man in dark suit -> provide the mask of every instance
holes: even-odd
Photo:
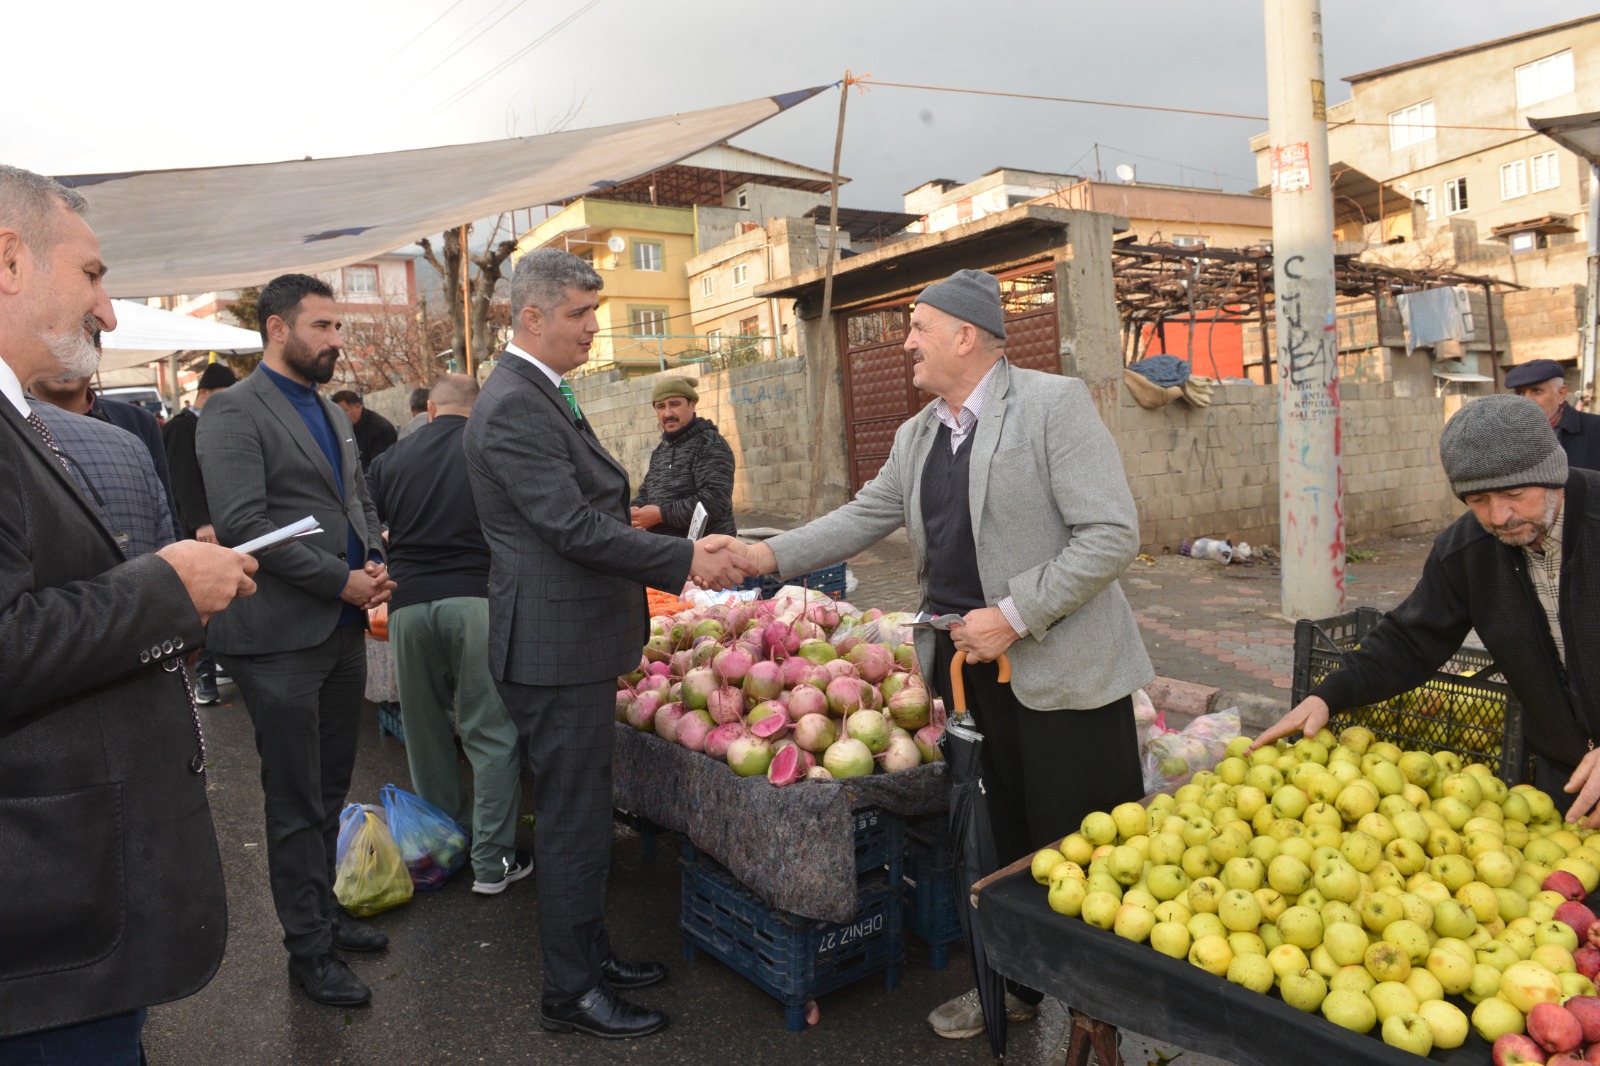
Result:
[[[376,412],[367,410],[359,394],[351,390],[341,390],[330,398],[346,413],[354,430],[354,436],[363,470],[368,470],[375,459],[396,443],[398,437],[396,428],[392,422]]]
[[[199,379],[194,403],[169,420],[162,429],[162,439],[169,468],[173,500],[183,536],[209,543],[218,543],[208,507],[195,441],[202,411],[211,396],[236,383],[236,375],[225,363],[207,364]],[[196,699],[202,706],[218,703],[216,662],[212,651],[208,648],[201,650],[194,664]]]
[[[72,414],[40,400],[30,404],[56,440],[59,452],[67,458],[74,481],[93,505],[97,515],[129,559],[153,552],[179,539],[166,496],[147,453],[133,435],[117,427],[86,416]]]
[[[75,414],[86,415],[130,432],[142,442],[162,483],[169,507],[177,514],[173,503],[169,471],[159,423],[153,414],[139,406],[98,396],[90,386],[92,375],[82,376],[67,375],[43,380],[35,383],[30,390],[33,394],[57,407]],[[98,349],[99,340],[96,336],[95,343]]]
[[[562,375],[585,364],[594,333],[601,278],[587,263],[558,249],[541,249],[519,259],[510,282],[514,336],[485,384],[468,423],[465,440],[474,497],[490,552],[489,669],[523,740],[533,777],[537,833],[535,854],[544,968],[540,1023],[547,1029],[621,1038],[644,1036],[666,1025],[666,1015],[619,998],[615,992],[661,981],[667,970],[659,963],[626,963],[612,953],[604,925],[605,892],[611,851],[613,708],[617,676],[635,667],[649,628],[645,586],[677,590],[688,577],[719,588],[742,581],[748,566],[736,552],[710,552],[684,539],[655,536],[630,526],[628,477],[596,437]]]
[[[215,546],[183,541],[129,562],[50,444],[23,391],[44,377],[91,374],[99,359],[90,333],[115,326],[97,240],[82,216],[84,197],[36,174],[0,164],[0,470],[0,640],[0,842],[7,858],[0,865],[0,1061],[139,1064],[145,1007],[193,994],[208,982],[221,960],[227,928],[223,876],[205,793],[203,741],[177,665],[211,616],[253,589],[254,559]]]
[[[319,279],[293,273],[276,278],[260,292],[258,312],[265,352],[253,375],[211,398],[198,428],[197,445],[211,515],[220,544],[237,545],[311,514],[323,531],[275,549],[261,560],[260,593],[243,610],[213,624],[206,640],[237,684],[253,722],[265,797],[268,863],[275,906],[284,930],[290,977],[316,1001],[336,1006],[367,1002],[371,992],[332,951],[372,951],[386,947],[388,937],[347,915],[332,896],[338,821],[353,771],[365,677],[365,610],[388,600],[392,586],[382,562],[380,527],[365,485],[348,418],[314,389],[329,380],[341,349],[340,325],[332,291]]]
[[[1508,372],[1505,379],[1505,386],[1516,394],[1534,401],[1546,415],[1571,466],[1583,469],[1600,470],[1600,415],[1577,411],[1567,403],[1568,389],[1562,364],[1550,359],[1537,359],[1518,365]]]

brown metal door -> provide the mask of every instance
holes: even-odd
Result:
[[[912,300],[908,299],[888,305],[854,311],[840,317],[840,348],[843,354],[843,396],[846,409],[847,443],[853,495],[882,468],[900,425],[924,406],[930,398],[912,385],[912,361],[903,348]],[[1006,354],[1012,365],[1059,374],[1060,363],[1053,268],[1047,263],[1001,275],[1007,337]]]

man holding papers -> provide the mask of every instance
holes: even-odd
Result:
[[[221,544],[234,547],[310,516],[321,529],[260,554],[259,591],[244,610],[213,622],[207,640],[237,683],[254,723],[264,791],[269,873],[275,906],[284,930],[291,979],[318,1002],[339,1006],[366,1002],[371,992],[333,951],[373,951],[387,946],[387,937],[350,917],[337,906],[332,891],[337,823],[353,769],[365,680],[365,610],[387,601],[394,586],[382,562],[380,527],[366,488],[348,417],[315,389],[329,380],[341,349],[340,324],[331,289],[315,277],[293,274],[274,279],[260,294],[259,321],[265,349],[262,363],[249,378],[211,398],[197,432],[197,448],[216,534]]]

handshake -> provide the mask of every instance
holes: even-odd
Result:
[[[689,580],[702,589],[722,589],[735,587],[748,577],[775,572],[778,564],[772,551],[766,544],[748,544],[728,535],[709,535],[695,542]]]

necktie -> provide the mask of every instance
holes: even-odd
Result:
[[[35,412],[30,411],[26,418],[31,427],[37,432],[47,446],[55,455],[69,475],[73,472],[67,459],[61,452],[51,432],[40,416]]]
[[[571,387],[563,380],[559,382],[558,388],[571,410],[575,418],[581,421],[583,416]]]

